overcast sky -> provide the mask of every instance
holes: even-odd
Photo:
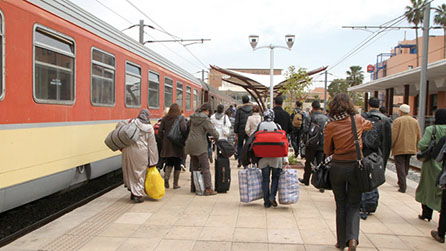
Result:
[[[197,72],[215,65],[225,68],[270,68],[270,49],[264,49],[253,51],[247,37],[252,34],[260,36],[259,46],[272,44],[286,46],[284,35],[291,34],[297,36],[292,51],[281,49],[274,49],[275,68],[287,69],[291,65],[309,70],[328,65],[331,69],[329,79],[346,77],[345,72],[353,65],[360,65],[365,71],[368,64],[376,63],[378,53],[386,53],[406,36],[408,40],[415,38],[415,30],[393,30],[383,33],[353,56],[335,66],[338,61],[360,43],[372,34],[371,32],[341,28],[347,25],[381,25],[402,15],[405,11],[405,6],[410,4],[410,0],[316,0],[307,1],[299,0],[235,0],[215,1],[193,0],[187,1],[179,0],[150,1],[146,0],[70,0],[79,6],[120,30],[124,29],[144,18],[145,23],[154,26],[157,30],[146,28],[145,40],[164,40],[173,38],[158,30],[163,30],[182,39],[212,39],[204,44],[195,44],[184,47],[177,43],[152,43],[147,46],[198,77],[202,76]],[[138,28],[133,28],[123,32],[138,41]],[[436,7],[445,0],[434,0],[431,6]],[[442,35],[442,30],[431,30],[431,35]],[[397,26],[408,26],[406,19]],[[314,79],[320,81],[325,79],[321,76]],[[132,4],[138,7],[143,13],[139,12]],[[322,85],[316,81],[316,85]]]

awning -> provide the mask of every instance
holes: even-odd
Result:
[[[372,81],[359,85],[348,88],[348,91],[361,92],[370,92],[388,89],[389,88],[394,88],[395,92],[394,91],[395,95],[404,95],[404,86],[409,84],[409,96],[416,96],[419,92],[421,69],[420,67],[416,67],[418,68],[411,69],[395,74]],[[435,93],[441,90],[445,90],[446,86],[446,60],[440,60],[429,64],[427,70],[427,80],[430,82],[429,87],[429,93]]]

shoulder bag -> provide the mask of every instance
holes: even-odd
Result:
[[[182,116],[180,116],[176,118],[168,134],[167,133],[167,138],[173,143],[176,145],[180,146],[184,146],[185,144],[185,138],[180,128],[180,123],[182,119]]]
[[[226,125],[226,121],[227,115],[224,115],[223,120],[222,132],[224,137],[226,137],[230,136],[231,132],[230,131],[230,126]]]
[[[329,177],[331,158],[332,160],[332,156],[330,155],[313,170],[313,174],[311,179],[311,183],[315,188],[320,189],[332,190],[330,179]]]
[[[357,156],[357,160],[355,170],[355,175],[358,182],[358,189],[362,192],[369,192],[373,190],[385,182],[385,170],[383,162],[383,158],[375,152],[372,153],[363,158],[362,158],[356,126],[355,120],[353,115],[350,115],[352,126],[352,131],[354,136],[355,142],[354,140]]]
[[[434,125],[432,130],[431,139],[431,140],[427,148],[423,151],[418,152],[416,155],[417,160],[424,162],[425,161],[429,160],[433,157],[437,157],[432,155],[436,144],[436,136],[435,138],[436,132],[436,126]]]

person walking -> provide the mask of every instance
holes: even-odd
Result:
[[[159,130],[159,135],[162,141],[161,157],[165,160],[164,174],[165,188],[169,188],[169,179],[173,168],[174,170],[174,181],[173,188],[176,189],[180,188],[179,184],[178,184],[181,171],[181,165],[185,156],[184,145],[180,144],[177,142],[172,142],[167,136],[171,130],[172,130],[176,120],[179,120],[178,126],[180,127],[180,131],[184,136],[187,131],[187,125],[185,119],[181,114],[181,110],[180,106],[176,102],[170,106],[169,111],[166,116],[162,117],[161,124]]]
[[[257,105],[256,104],[253,108],[253,113],[252,115],[248,117],[247,122],[245,128],[245,132],[249,138],[256,130],[258,125],[262,120],[262,118],[260,115],[260,107]]]
[[[441,172],[442,168],[442,162],[437,162],[434,158],[430,158],[422,162],[421,175],[416,192],[415,200],[422,204],[422,214],[417,216],[419,219],[429,221],[432,219],[433,210],[441,211],[442,190],[437,185],[437,178]],[[425,150],[430,144],[434,132],[435,143],[439,142],[440,138],[446,135],[446,109],[440,109],[435,112],[435,120],[434,125],[427,127],[422,138],[418,143],[418,149],[421,151]],[[440,232],[444,240],[444,230]]]
[[[274,122],[279,124],[283,130],[287,133],[288,137],[291,132],[292,128],[291,119],[289,113],[284,110],[283,110],[282,106],[283,102],[283,97],[281,96],[277,96],[274,100],[274,108],[273,108],[275,119],[274,117]]]
[[[252,113],[253,106],[248,103],[249,101],[249,97],[245,94],[242,98],[243,105],[237,107],[237,109],[235,117],[234,132],[237,136],[236,135],[237,147],[237,153],[241,153],[245,141],[248,137],[246,134],[245,129],[246,123],[248,118]],[[238,157],[238,167],[241,167],[241,159],[242,158]]]
[[[258,166],[262,171],[262,175],[263,179],[262,184],[262,188],[264,196],[264,207],[267,208],[272,207],[270,206],[277,207],[278,205],[276,199],[280,174],[282,170],[282,166],[284,161],[288,165],[288,157],[263,157],[258,162]],[[270,109],[266,109],[264,113],[264,121],[259,123],[259,131],[267,130],[265,131],[281,130],[281,126],[274,122],[274,111]],[[270,184],[270,179],[271,181],[271,187]]]
[[[185,149],[187,154],[191,155],[191,163],[193,171],[197,171],[201,170],[205,187],[204,195],[215,195],[216,193],[212,188],[212,184],[209,161],[208,151],[207,134],[211,135],[214,139],[218,139],[219,135],[217,131],[211,122],[208,116],[210,111],[210,106],[208,103],[204,103],[197,112],[191,115],[190,120],[191,121],[189,134],[187,139]],[[190,181],[193,183],[193,180]]]
[[[306,159],[303,178],[299,178],[300,182],[308,187],[310,181],[310,177],[312,173],[312,164],[319,165],[323,161],[325,157],[324,152],[324,129],[327,122],[328,118],[323,112],[320,105],[319,101],[312,101],[312,111],[310,115],[310,130],[307,135],[308,137],[306,141],[306,150],[305,159]],[[321,189],[320,191],[322,192],[325,190]]]
[[[302,104],[300,101],[296,101],[296,107],[293,112],[291,116],[292,126],[291,137],[291,143],[294,150],[294,154],[296,158],[298,157],[299,153],[302,133],[302,129],[304,124],[305,118],[305,114],[302,110]]]
[[[217,112],[212,115],[210,119],[212,124],[213,124],[219,135],[217,139],[215,140],[222,139],[226,139],[226,141],[230,133],[231,123],[229,117],[225,114],[224,113],[224,105],[220,103],[217,107]]]
[[[411,156],[417,153],[417,143],[421,137],[421,132],[420,127],[417,121],[409,115],[410,111],[410,106],[404,104],[399,107],[400,116],[393,122],[392,129],[392,153],[394,157],[397,172],[398,184],[399,187],[398,192],[405,193],[407,188],[406,179],[409,169],[409,163]]]
[[[337,242],[335,246],[341,250],[348,246],[348,250],[356,250],[359,238],[360,218],[359,212],[361,197],[354,171],[356,167],[357,156],[351,118],[355,120],[360,145],[362,148],[362,142],[361,138],[363,131],[370,130],[372,126],[371,122],[359,115],[355,115],[354,107],[350,97],[344,93],[340,93],[335,96],[329,105],[330,115],[330,121],[325,125],[324,136],[324,153],[328,156],[333,155],[331,165],[329,176],[333,191],[336,203],[336,230]]]
[[[150,122],[150,114],[148,109],[141,109],[137,118],[127,122],[130,123],[135,123],[140,133],[136,143],[122,149],[122,164],[124,183],[130,191],[131,193],[130,199],[136,203],[140,203],[143,202],[143,197],[145,193],[144,184],[146,171],[148,166],[155,166],[158,162],[158,153],[154,130]]]

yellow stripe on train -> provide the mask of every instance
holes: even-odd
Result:
[[[119,155],[121,151],[111,152],[104,143],[104,139],[110,131],[114,129],[116,122],[110,123],[78,125],[67,126],[0,130],[0,137],[1,141],[0,146],[0,188],[3,188],[14,185],[63,171],[71,168],[89,163],[114,156]]]

